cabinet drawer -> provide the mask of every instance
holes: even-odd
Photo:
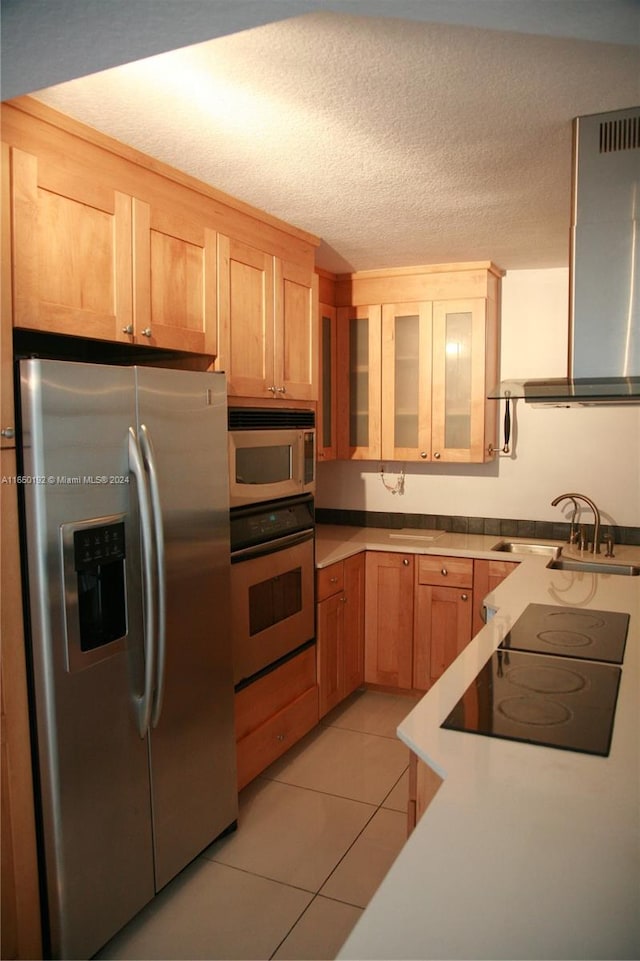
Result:
[[[246,687],[235,695],[235,716],[236,740],[239,741],[280,711],[309,689],[316,686],[316,648],[312,646],[273,671]]]
[[[335,594],[344,590],[344,566],[342,561],[341,561],[317,571],[317,577],[316,584],[317,588],[316,601],[319,602]]]
[[[456,587],[466,587],[471,588],[473,583],[473,560],[468,558],[420,555],[418,561],[417,583]]]
[[[237,754],[238,790],[240,790],[285,752],[318,723],[318,688],[314,685],[282,710],[237,742]]]

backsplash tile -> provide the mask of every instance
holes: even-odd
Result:
[[[409,528],[419,529],[442,530],[457,533],[482,534],[504,537],[533,537],[564,541],[568,540],[570,524],[566,523],[521,519],[490,518],[426,514],[415,514],[391,512],[374,512],[325,508],[316,508],[315,514],[317,523],[392,529]],[[611,530],[615,544],[635,545],[640,546],[640,527],[619,527],[604,524],[603,531]]]

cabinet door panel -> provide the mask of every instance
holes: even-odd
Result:
[[[217,349],[216,324],[216,232],[206,226],[187,220],[178,213],[157,209],[142,201],[133,200],[133,213],[135,248],[135,284],[134,335],[138,343],[214,355]]]
[[[338,309],[338,388],[339,392],[338,409],[338,456],[343,459],[378,459],[381,455],[381,306],[342,308]]]
[[[318,460],[335,460],[337,455],[337,314],[336,307],[320,304],[319,311],[319,398],[317,422],[317,438]]]
[[[365,682],[409,689],[412,684],[413,606],[413,558],[398,553],[368,552],[366,556],[365,662]]]
[[[319,699],[319,716],[321,717],[342,700],[344,685],[344,669],[343,658],[345,594],[338,594],[323,601],[318,605],[317,644]]]
[[[227,371],[229,394],[251,397],[272,397],[274,384],[274,263],[271,255],[228,237],[218,235],[219,345],[217,368]]]
[[[429,303],[384,305],[382,311],[382,457],[397,460],[428,461],[431,455],[431,363],[432,347],[431,324],[432,309]]]
[[[275,362],[274,381],[279,394],[285,399],[317,400],[317,300],[318,278],[313,272],[296,264],[276,259],[275,264],[275,290],[276,294],[275,313]]]
[[[432,443],[434,459],[453,462],[482,462],[487,456],[485,450],[485,369],[486,345],[485,300],[478,298],[464,301],[436,302],[433,308],[433,416]]]
[[[364,680],[364,646],[365,628],[364,624],[365,574],[365,562],[363,553],[347,558],[344,562],[345,603],[344,608],[344,683],[343,696],[346,696],[361,685]]]
[[[132,320],[132,279],[131,198],[123,194],[69,174],[17,149],[12,149],[13,250],[14,274],[14,326],[114,341]]]
[[[416,589],[413,684],[418,689],[427,690],[445,671],[470,641],[473,604],[471,591],[419,584]]]

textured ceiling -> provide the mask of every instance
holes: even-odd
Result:
[[[327,13],[314,13],[227,36],[51,87],[34,95],[39,99],[123,141],[322,238],[317,260],[319,266],[338,271],[416,264],[490,259],[505,269],[563,266],[568,262],[570,199],[571,121],[574,116],[630,106],[640,102],[640,55],[638,47],[466,27]]]

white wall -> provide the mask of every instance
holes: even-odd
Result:
[[[465,466],[444,465],[386,464],[386,479],[392,486],[402,465],[406,471],[404,495],[393,495],[382,486],[379,462],[338,462],[319,465],[317,507],[541,520],[565,520],[560,510],[549,505],[556,495],[570,490],[584,493],[596,502],[606,522],[624,526],[640,526],[640,407],[535,408],[518,401],[515,405],[515,450],[511,456],[500,457],[496,464]],[[568,269],[559,269],[510,271],[503,280],[501,378],[566,376],[568,324]],[[500,403],[500,420],[505,411]]]

